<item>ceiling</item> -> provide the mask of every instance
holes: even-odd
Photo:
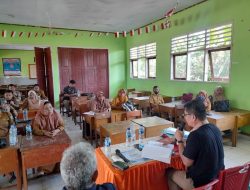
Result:
[[[25,25],[49,27],[54,28],[61,28],[109,32],[118,32],[127,31],[141,27],[158,20],[159,19],[163,18],[165,13],[175,7],[178,1],[176,12],[180,11],[205,0],[0,0],[1,5],[0,8],[0,23],[5,23]]]

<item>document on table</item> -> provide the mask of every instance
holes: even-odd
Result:
[[[148,143],[147,145],[146,143],[142,151],[142,157],[151,159],[160,161],[166,163],[170,163],[171,159],[172,152],[174,147],[174,145],[170,144],[166,146],[163,146],[157,143]]]

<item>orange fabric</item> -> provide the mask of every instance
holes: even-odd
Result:
[[[171,164],[166,164],[162,162],[157,161],[153,161],[147,162],[143,164],[134,166],[124,171],[114,168],[111,163],[108,159],[103,153],[100,148],[96,148],[96,153],[98,173],[98,177],[96,181],[97,184],[101,184],[104,183],[109,182],[114,184],[118,190],[134,190],[138,189],[149,190],[155,189],[164,190],[168,190],[167,181],[165,174],[165,168],[172,167],[176,169],[184,170],[185,168],[179,156],[173,156],[171,160]]]

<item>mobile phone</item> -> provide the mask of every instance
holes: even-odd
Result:
[[[116,161],[112,163],[113,166],[121,170],[125,170],[129,168],[129,166],[124,162],[120,161]]]
[[[134,147],[140,151],[142,151],[142,148],[138,145],[140,144],[135,144]]]

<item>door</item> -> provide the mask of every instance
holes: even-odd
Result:
[[[47,96],[47,91],[48,91],[46,87],[46,81],[45,68],[44,57],[44,53],[43,48],[41,48],[35,47],[35,53],[36,67],[37,79],[39,86],[46,94]]]

